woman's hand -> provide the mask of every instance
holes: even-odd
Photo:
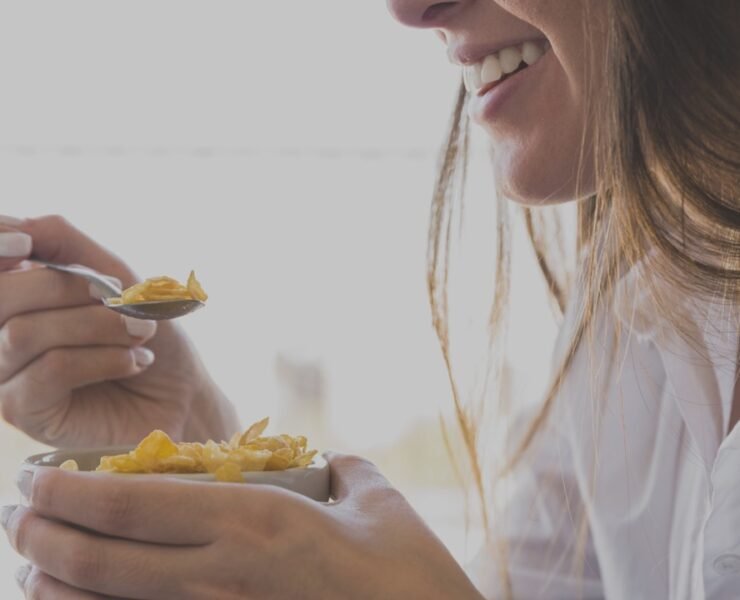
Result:
[[[354,457],[331,455],[334,504],[321,504],[273,486],[210,483],[67,472],[49,467],[23,472],[19,484],[31,507],[6,507],[2,520],[12,544],[34,566],[18,577],[29,599],[76,600],[106,598],[173,600],[305,600],[482,599],[456,562],[398,492],[393,489],[372,464]]]
[[[102,306],[84,280],[22,262],[32,251],[34,258],[69,264],[82,264],[117,279],[126,288],[139,280],[121,260],[57,216],[20,221],[0,216],[0,398],[0,410],[7,421],[41,442],[57,446],[87,446],[137,442],[156,427],[165,430],[177,439],[225,439],[239,427],[232,408],[210,378],[183,331],[171,322],[139,321],[124,317]]]

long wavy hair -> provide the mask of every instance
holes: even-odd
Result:
[[[733,0],[606,0],[607,32],[604,51],[586,54],[599,57],[599,65],[588,61],[587,72],[603,75],[597,94],[592,85],[588,98],[596,179],[595,194],[577,203],[576,260],[570,272],[563,269],[565,240],[556,209],[518,208],[554,304],[563,312],[576,283],[579,289],[575,329],[534,419],[508,450],[507,469],[515,468],[542,429],[577,350],[588,335],[597,310],[612,298],[619,275],[649,256],[653,273],[688,297],[708,297],[731,308],[728,313],[736,316],[740,297],[740,2]],[[469,125],[465,107],[467,96],[461,84],[440,166],[432,203],[428,251],[428,289],[434,323],[450,378],[457,425],[462,435],[467,460],[488,530],[487,489],[479,446],[480,398],[463,398],[452,366],[447,288],[454,214],[460,207],[468,163]],[[495,351],[506,322],[509,287],[509,234],[507,200],[498,194],[495,290],[489,321],[491,347]],[[677,332],[683,333],[681,318],[647,275],[641,283]],[[585,12],[583,32],[588,40],[589,11]],[[504,571],[506,595],[512,592]],[[585,139],[579,155],[583,164]]]

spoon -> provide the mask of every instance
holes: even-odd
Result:
[[[203,302],[195,300],[179,300],[153,301],[130,304],[110,304],[111,298],[120,298],[122,290],[98,273],[84,267],[61,265],[35,259],[34,262],[53,270],[82,277],[95,286],[103,295],[102,302],[108,308],[123,315],[138,319],[151,320],[167,320],[181,317],[205,306]]]

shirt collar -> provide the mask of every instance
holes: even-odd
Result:
[[[644,261],[631,269],[620,279],[615,290],[613,309],[625,333],[634,336],[640,341],[654,343],[661,355],[670,389],[690,433],[707,467],[711,468],[728,426],[731,409],[737,361],[739,332],[736,313],[723,302],[687,296],[669,288],[667,283],[659,282],[648,287],[645,280],[648,263]],[[662,312],[654,298],[657,293],[663,302],[668,301],[682,323],[683,332],[679,331]]]

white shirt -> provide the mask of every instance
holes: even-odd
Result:
[[[496,522],[507,540],[513,595],[518,600],[596,598],[615,600],[740,600],[740,425],[726,436],[732,404],[739,336],[736,317],[711,302],[695,302],[676,296],[676,306],[683,310],[694,333],[690,342],[683,339],[658,316],[640,286],[636,268],[620,281],[614,305],[600,316],[593,339],[582,344],[550,416],[548,427],[521,462],[511,502]],[[481,592],[488,598],[501,598],[499,574],[491,552],[481,552],[470,570]],[[555,356],[562,353],[572,333],[574,316],[567,313]],[[579,523],[586,524],[585,535],[578,536]]]

